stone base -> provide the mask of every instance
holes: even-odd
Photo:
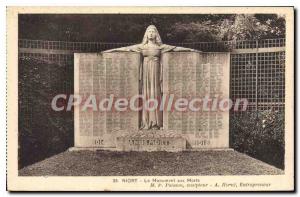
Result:
[[[184,150],[187,152],[191,152],[195,151],[193,152],[200,151],[234,151],[234,149],[232,148],[192,148]]]
[[[149,152],[156,151],[161,151],[176,152],[186,150],[186,139],[185,139],[180,135],[175,133],[156,130],[158,131],[141,131],[137,133],[120,136],[116,138],[116,142],[117,146],[116,149],[119,151],[145,151]]]
[[[110,148],[98,147],[71,147],[67,150],[71,152],[82,151],[98,151],[102,150],[115,151],[121,151],[123,150],[119,150],[115,147]],[[230,148],[207,148],[203,149],[199,148],[193,148],[189,149],[184,149],[180,151],[189,152],[197,152],[214,151],[234,151],[234,149]],[[167,151],[170,152],[177,152],[175,151]]]
[[[67,150],[71,152],[80,151],[92,151],[107,150],[112,151],[116,151],[118,150],[114,147],[109,148],[105,147],[71,147]]]
[[[116,137],[115,142],[115,146],[107,147],[96,146],[92,147],[73,147],[69,148],[69,151],[96,151],[100,150],[119,151],[144,151],[148,152],[159,151],[175,152],[184,151],[188,152],[201,151],[232,151],[234,150],[228,147],[214,148],[187,148],[187,142],[186,138],[182,135],[174,132],[159,130],[144,130],[142,131],[137,131],[133,133],[129,133]]]

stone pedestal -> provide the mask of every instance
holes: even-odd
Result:
[[[141,131],[131,134],[123,135],[116,138],[117,150],[120,151],[149,151],[147,152],[156,151],[162,151],[175,152],[182,151],[186,149],[186,141],[182,135],[171,132],[159,131]]]

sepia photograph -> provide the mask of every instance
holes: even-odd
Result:
[[[294,7],[288,7],[7,7],[7,14],[7,82],[7,119],[8,190],[14,191],[223,191],[294,191]]]

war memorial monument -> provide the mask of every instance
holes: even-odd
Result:
[[[202,99],[206,97],[212,101],[215,98],[229,98],[229,72],[230,58],[229,53],[219,53],[213,52],[205,53],[192,49],[163,44],[155,26],[151,25],[147,29],[141,44],[109,50],[99,53],[75,53],[75,74],[74,78],[75,84],[74,93],[101,106],[106,110],[84,109],[80,105],[75,107],[75,147],[70,150],[93,149],[101,149],[125,151],[179,151],[191,149],[220,149],[229,148],[229,110],[206,110],[199,107]],[[108,109],[109,105],[116,106],[120,109]],[[123,108],[130,105],[134,106],[134,110]],[[114,99],[113,103],[109,102],[108,98]],[[211,102],[210,106],[218,104]],[[192,102],[186,103],[189,99]],[[145,103],[149,104],[146,108]]]

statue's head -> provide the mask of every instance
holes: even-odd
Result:
[[[142,44],[147,44],[149,40],[154,40],[156,44],[161,45],[162,43],[161,38],[156,27],[153,25],[149,25],[151,26],[148,26],[144,35]]]

